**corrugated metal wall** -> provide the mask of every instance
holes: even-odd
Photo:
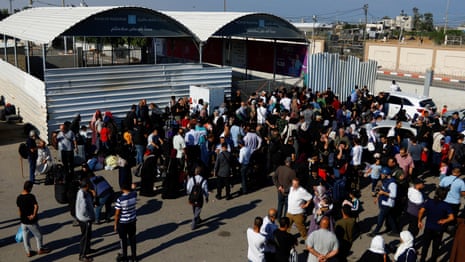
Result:
[[[355,85],[362,87],[366,85],[371,92],[373,92],[376,79],[377,63],[376,61],[370,60],[366,62],[362,62],[357,58],[349,55],[346,60],[341,60],[340,55],[335,53],[320,53],[310,56],[310,68],[309,87],[313,89],[313,91],[325,91],[329,86],[332,91],[339,95],[340,99],[345,100],[349,96]]]
[[[47,117],[45,95],[45,86],[43,81],[32,76],[11,64],[0,59],[0,95],[5,96],[6,102],[15,105],[18,112],[18,109],[25,123],[30,123],[37,127],[40,133],[40,137],[46,139],[48,136],[46,125]]]
[[[95,110],[110,111],[118,118],[124,117],[132,104],[137,104],[142,99],[146,99],[148,103],[155,102],[160,108],[164,109],[172,95],[178,97],[189,96],[189,85],[204,85],[224,88],[226,94],[230,93],[232,69],[228,67],[215,67],[198,64],[166,64],[164,65],[140,65],[59,69],[47,69],[45,75],[46,91],[49,121],[48,126],[50,131],[56,130],[64,121],[71,121],[76,114],[80,112],[82,119],[82,124],[88,124]]]

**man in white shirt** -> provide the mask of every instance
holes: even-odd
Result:
[[[397,92],[401,91],[400,87],[399,86],[394,79],[393,81],[392,79],[392,83],[390,87],[391,90]]]
[[[264,104],[267,104],[267,95],[266,91],[262,91],[260,96],[259,97],[259,101],[262,100]]]
[[[260,99],[258,103],[257,110],[256,108],[257,114],[257,124],[261,125],[265,125],[266,123],[267,113],[267,109],[266,109],[264,101]]]
[[[283,109],[287,110],[288,112],[292,111],[290,110],[291,104],[291,99],[287,97],[287,95],[288,94],[282,93],[282,98],[280,100],[280,105],[281,105]]]
[[[305,209],[309,206],[312,195],[306,191],[302,186],[301,188],[298,178],[293,178],[291,187],[289,192],[288,199],[288,203],[287,216],[290,220],[290,229],[293,223],[295,223],[298,230],[302,238],[306,240],[307,232],[304,224],[305,216],[304,217]]]
[[[176,151],[176,158],[178,162],[178,164],[182,166],[184,164],[183,162],[183,158],[185,154],[185,150],[186,146],[185,141],[183,137],[184,131],[182,128],[179,128],[178,132],[173,138],[173,149],[177,150]]]
[[[241,185],[242,189],[241,193],[243,194],[247,194],[247,184],[249,169],[249,164],[251,153],[251,151],[249,147],[245,146],[243,141],[239,139],[238,144],[240,149],[239,151],[239,155],[238,162],[240,163],[241,167],[240,171],[241,175]]]
[[[245,132],[246,130],[246,134],[243,138],[243,141],[245,145],[249,148],[250,148],[251,153],[260,148],[262,143],[262,138],[256,134],[255,127],[247,126],[246,127]]]
[[[353,176],[354,182],[353,180],[353,185],[350,186],[358,190],[360,189],[360,178],[358,174],[359,171],[361,166],[363,150],[362,146],[360,144],[360,139],[356,138],[354,138],[353,143],[354,141],[354,145],[351,150],[351,156],[352,158],[350,164],[352,165],[354,174]]]
[[[265,262],[264,250],[266,239],[264,235],[260,234],[260,229],[263,223],[263,219],[260,217],[256,217],[254,221],[254,223],[253,228],[248,228],[247,231],[248,250],[247,255],[248,261],[253,262]]]

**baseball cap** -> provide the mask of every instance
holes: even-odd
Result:
[[[383,167],[381,170],[381,174],[385,174],[390,175],[391,173],[391,172],[390,168],[387,167]]]

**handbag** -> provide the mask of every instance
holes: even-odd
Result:
[[[23,240],[23,230],[21,225],[20,225],[17,232],[15,236],[15,239],[17,243],[21,243]]]

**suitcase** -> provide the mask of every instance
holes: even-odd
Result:
[[[62,183],[59,183],[55,184],[55,197],[56,201],[60,204],[68,204],[68,200],[67,195],[66,185]]]

